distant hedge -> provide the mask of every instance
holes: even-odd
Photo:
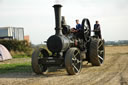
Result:
[[[14,51],[25,52],[30,50],[30,48],[31,50],[30,45],[27,41],[23,40],[22,41],[16,40],[0,40],[0,44],[4,45],[9,51],[13,51],[12,50]]]

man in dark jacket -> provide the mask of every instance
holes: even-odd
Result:
[[[99,21],[96,21],[96,24],[94,24],[94,31],[95,35],[99,37],[99,38],[103,38],[101,36],[101,31]]]
[[[80,25],[78,18],[76,21],[76,28],[71,28],[71,32],[75,33],[80,31],[81,29],[81,23]]]

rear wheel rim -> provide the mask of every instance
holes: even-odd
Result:
[[[98,58],[100,63],[102,64],[104,60],[104,42],[102,41],[101,40],[98,44]]]

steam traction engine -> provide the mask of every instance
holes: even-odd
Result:
[[[73,75],[78,74],[81,70],[83,61],[87,61],[91,63],[92,63],[93,66],[100,66],[104,61],[104,40],[98,38],[94,35],[95,36],[91,36],[91,28],[89,20],[85,18],[82,21],[82,27],[80,31],[76,33],[71,33],[70,31],[70,27],[71,26],[67,25],[66,26],[65,17],[61,16],[61,5],[58,4],[53,6],[55,11],[55,35],[50,36],[47,41],[47,45],[48,49],[49,50],[53,53],[50,56],[47,50],[43,48],[39,48],[34,51],[32,55],[32,67],[33,71],[37,74],[43,74],[46,72],[47,72],[48,67],[57,66],[61,67],[65,67],[68,74]]]

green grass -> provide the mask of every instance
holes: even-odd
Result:
[[[26,73],[30,72],[28,73],[32,72],[31,63],[29,62],[30,63],[26,62],[28,63],[22,63],[8,64],[0,64],[0,74],[3,73],[20,73],[18,72],[23,73],[24,73],[28,72]]]
[[[19,54],[11,56],[14,58],[25,58],[30,57],[32,56],[28,56],[23,54]]]

